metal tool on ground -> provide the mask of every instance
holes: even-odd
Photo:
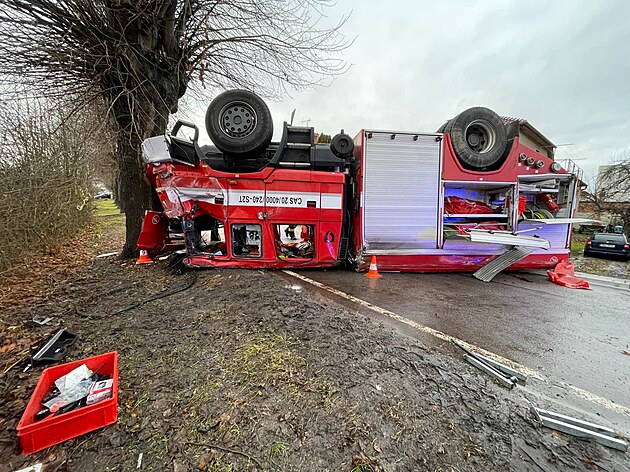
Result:
[[[15,471],[16,472],[41,472],[43,467],[42,463],[37,463],[37,464]]]
[[[492,376],[502,385],[510,389],[512,389],[516,384],[516,377],[509,378],[497,370],[481,361],[475,357],[465,354],[464,358],[467,362],[481,370]]]
[[[32,322],[36,324],[36,325],[43,326],[50,322],[53,318],[51,317],[46,317],[38,315],[34,315],[32,319]]]
[[[33,366],[37,364],[47,364],[61,360],[69,348],[76,340],[78,336],[63,328],[56,332],[27,362],[27,364],[23,371],[24,373]]]
[[[476,353],[468,349],[459,343],[454,341],[453,344],[465,352],[464,359],[472,365],[496,378],[499,383],[504,386],[511,389],[518,383],[525,385],[527,380],[527,376],[507,366],[482,355]]]
[[[530,410],[537,421],[544,426],[571,435],[582,438],[586,438],[601,444],[624,452],[628,450],[628,444],[624,441],[616,437],[617,435],[615,431],[609,428],[550,411],[537,408],[530,404]]]
[[[106,252],[108,253],[103,253],[96,256],[98,258],[106,258],[117,255],[119,253],[115,252]]]

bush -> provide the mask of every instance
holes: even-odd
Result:
[[[85,112],[73,114],[60,106],[50,107],[48,102],[23,100],[0,104],[0,228],[0,272],[5,272],[20,261],[30,252],[40,250],[75,236],[90,219],[91,209],[92,178],[94,170],[94,163],[106,149],[94,142],[102,137],[95,125],[95,121]]]

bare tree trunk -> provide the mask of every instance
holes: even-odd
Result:
[[[136,247],[145,211],[153,208],[152,188],[146,178],[145,173],[146,168],[142,160],[141,147],[142,141],[149,137],[165,133],[169,112],[163,99],[158,106],[148,101],[139,104],[143,111],[136,116],[133,122],[129,123],[129,115],[124,113],[116,118],[119,127],[117,157],[118,168],[117,191],[122,206],[122,210],[126,216],[126,237],[120,258],[131,258],[137,255]]]
[[[630,208],[622,208],[619,213],[623,219],[623,224],[624,232],[626,235],[630,237]]]
[[[141,157],[140,152],[140,143],[136,136],[129,136],[122,132],[118,140],[118,163],[119,167],[118,190],[121,201],[124,202],[124,210],[126,217],[126,234],[125,243],[123,247],[121,257],[130,258],[136,256],[136,244],[141,228],[144,211],[151,208],[151,188],[144,175],[144,168],[139,161]]]

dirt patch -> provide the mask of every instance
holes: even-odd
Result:
[[[466,365],[375,322],[314,297],[272,272],[235,270],[171,273],[165,269],[166,260],[155,266],[138,266],[113,259],[91,259],[88,265],[60,276],[49,290],[4,308],[1,346],[16,344],[10,351],[0,353],[2,371],[62,325],[80,336],[65,361],[118,350],[120,369],[119,419],[116,424],[25,458],[21,456],[15,428],[42,369],[23,373],[15,367],[2,376],[0,419],[0,470],[13,470],[42,460],[49,471],[135,470],[140,452],[144,471],[237,471],[259,470],[376,471],[411,470],[446,471],[529,470],[627,470],[626,454],[535,427],[519,391],[508,392]],[[25,324],[35,314],[54,316],[53,326],[38,329]],[[135,306],[155,295],[193,284],[191,288]]]

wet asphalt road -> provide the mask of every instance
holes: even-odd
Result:
[[[581,388],[630,409],[630,302],[630,289],[594,286],[592,290],[572,290],[551,283],[543,276],[525,273],[505,273],[498,276],[490,283],[483,283],[473,278],[471,274],[407,274],[387,273],[375,281],[353,272],[332,270],[328,271],[300,271],[300,274],[391,311],[419,323],[463,340],[540,372],[552,382],[559,381]],[[406,333],[455,353],[446,343],[414,330],[402,328]],[[614,422],[630,433],[630,418],[622,414]],[[582,404],[578,408],[613,417],[608,411]],[[328,293],[326,298],[332,298],[352,309],[352,303]],[[557,398],[565,395],[556,393]]]

